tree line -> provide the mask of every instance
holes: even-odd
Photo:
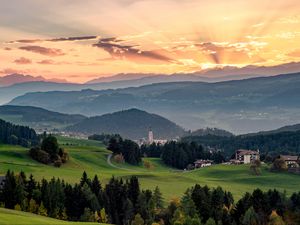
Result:
[[[180,142],[170,141],[163,145],[158,144],[154,143],[150,145],[141,145],[141,151],[142,155],[150,157],[160,157],[166,165],[174,167],[180,169],[184,169],[195,162],[198,159],[205,159],[212,160],[216,163],[222,163],[225,159],[222,152],[218,151],[209,151],[205,149],[200,145],[195,142]]]
[[[19,145],[26,147],[32,146],[37,144],[38,142],[39,144],[39,138],[35,131],[29,127],[16,125],[13,124],[0,119],[0,143],[8,144]]]
[[[121,155],[127,163],[134,165],[139,165],[137,164],[141,163],[141,156],[142,158],[141,152],[139,146],[135,142],[128,139],[123,139],[122,137],[118,136],[113,136],[109,141],[107,149],[112,151],[113,153],[114,154]]]
[[[125,161],[130,164],[137,165],[141,162],[141,157],[150,157],[161,158],[166,165],[174,167],[180,169],[184,169],[193,164],[195,160],[200,159],[207,159],[212,160],[216,163],[222,163],[225,159],[222,152],[218,151],[214,151],[214,152],[206,150],[200,145],[195,142],[187,143],[189,142],[180,142],[170,141],[163,145],[159,144],[153,143],[149,145],[144,145],[140,146],[133,141],[127,139],[123,140],[121,136],[114,136],[109,140],[107,149],[112,151],[116,155],[120,154]]]
[[[25,211],[64,220],[109,223],[120,225],[155,225],[159,224],[170,225],[240,225],[292,225],[300,223],[300,191],[289,196],[274,189],[264,192],[257,188],[251,193],[245,193],[243,197],[235,203],[232,193],[224,190],[220,187],[211,188],[197,184],[187,190],[180,199],[174,199],[166,204],[158,187],[153,190],[141,190],[138,178],[134,176],[125,180],[112,177],[104,187],[96,175],[91,180],[84,171],[79,183],[71,185],[62,180],[53,178],[49,181],[44,179],[38,183],[31,174],[28,180],[24,172],[18,174],[8,171],[3,184],[0,188],[0,203],[7,208]]]
[[[224,137],[211,135],[201,136],[189,136],[182,138],[182,141],[186,141],[189,142],[194,141],[200,143],[204,146],[209,146],[214,148],[223,150],[228,156],[232,155],[236,149],[244,148],[242,149],[252,149],[254,150],[259,149],[261,153],[268,155],[295,153],[300,154],[300,131],[296,131],[294,132],[283,132],[267,134],[243,135],[228,137]]]

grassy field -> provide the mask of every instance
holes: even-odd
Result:
[[[1,208],[0,209],[0,225],[30,225],[60,225],[99,225],[99,223],[76,222],[69,222],[53,219],[54,218],[45,217],[34,214],[18,211]]]
[[[66,181],[72,183],[79,182],[81,176],[84,170],[91,177],[97,174],[103,182],[101,183],[106,183],[111,176],[122,177],[128,177],[132,175],[138,176],[141,182],[142,188],[154,189],[158,185],[160,188],[166,201],[172,198],[181,196],[186,189],[197,183],[214,187],[220,186],[227,190],[232,192],[236,200],[240,198],[245,192],[254,190],[256,188],[260,188],[266,190],[275,188],[281,191],[286,191],[288,195],[299,190],[300,176],[286,173],[273,173],[269,172],[267,166],[263,166],[261,176],[257,176],[250,174],[249,165],[217,165],[188,172],[177,171],[164,165],[159,159],[147,158],[154,165],[154,169],[147,169],[142,166],[133,166],[125,164],[118,164],[114,163],[118,168],[113,167],[107,163],[107,157],[110,153],[100,142],[85,140],[78,140],[70,138],[59,137],[59,141],[70,154],[70,161],[60,168],[41,164],[31,159],[28,155],[28,149],[16,146],[0,145],[0,174],[4,174],[9,169],[18,172],[22,170],[28,174],[32,173],[37,179],[57,177],[63,178]]]

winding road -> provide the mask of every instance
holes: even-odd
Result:
[[[118,169],[129,171],[140,172],[137,170],[135,170],[127,168],[120,167],[116,165],[115,165],[111,162],[112,154],[109,154],[107,157],[107,163],[112,167]]]

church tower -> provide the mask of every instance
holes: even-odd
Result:
[[[154,140],[153,132],[150,126],[148,134],[148,140],[149,144],[151,144],[155,141]]]

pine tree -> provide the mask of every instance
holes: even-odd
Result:
[[[191,193],[188,189],[182,198],[181,201],[181,207],[180,207],[185,216],[187,216],[193,218],[197,215],[197,211],[195,205],[195,204],[191,197]]]
[[[14,210],[18,211],[22,211],[21,208],[22,207],[18,204],[16,204],[14,208]]]
[[[33,213],[37,213],[38,209],[38,205],[37,205],[35,200],[34,199],[30,199],[27,211]]]
[[[259,224],[258,217],[253,207],[250,207],[246,212],[243,219],[242,224],[245,225],[257,225]]]
[[[209,218],[206,222],[205,225],[216,225],[216,223],[214,219],[213,218]]]
[[[80,221],[85,222],[94,222],[95,218],[94,219],[94,214],[89,208],[85,208],[84,211],[85,212],[81,215],[80,220]]]
[[[127,190],[128,189],[127,193],[128,191],[128,196],[134,207],[136,206],[140,192],[140,187],[138,179],[136,176],[132,176],[129,181]]]
[[[47,211],[47,210],[44,206],[44,205],[42,201],[38,209],[37,214],[43,216],[48,216]]]
[[[161,193],[159,188],[157,185],[156,187],[153,194],[153,198],[155,205],[156,208],[158,209],[162,209],[163,207],[163,200],[162,193]]]

